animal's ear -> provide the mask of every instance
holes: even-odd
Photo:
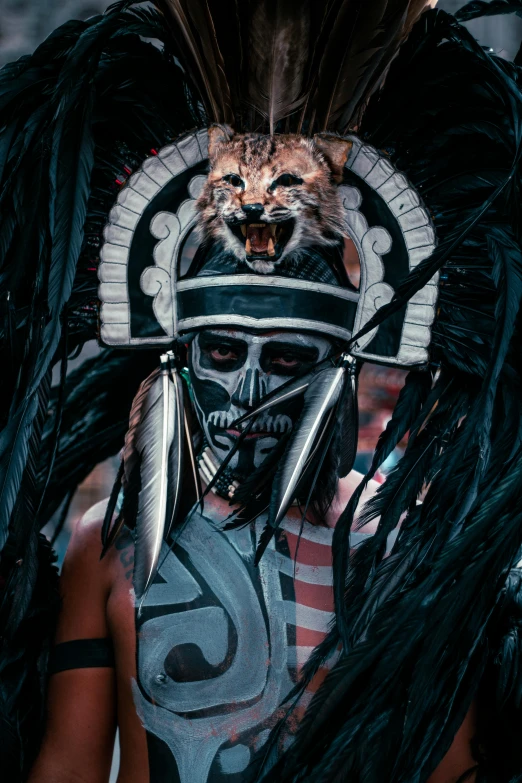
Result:
[[[208,141],[209,139],[208,150],[209,158],[211,162],[215,159],[221,145],[232,140],[234,133],[233,129],[229,125],[213,124],[208,128]]]
[[[314,135],[314,143],[325,158],[331,170],[335,182],[340,183],[342,180],[343,169],[353,144],[352,142],[334,134],[324,133]]]

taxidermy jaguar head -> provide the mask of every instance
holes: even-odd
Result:
[[[213,125],[209,130],[209,148],[210,172],[198,202],[202,238],[217,242],[256,272],[270,274],[290,253],[294,259],[299,251],[308,247],[338,244],[343,235],[343,213],[338,186],[342,179],[342,171],[351,147],[351,142],[332,134],[318,134],[313,139],[298,135],[235,134],[228,126]]]

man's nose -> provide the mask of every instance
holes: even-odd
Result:
[[[248,369],[243,377],[238,384],[236,389],[231,398],[232,403],[237,406],[246,409],[257,406],[260,402],[263,393],[262,388],[262,380],[260,371],[257,369]]]
[[[260,203],[247,203],[242,205],[242,209],[245,213],[249,219],[255,219],[260,217],[264,209],[264,205]]]

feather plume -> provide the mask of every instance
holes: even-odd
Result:
[[[216,27],[207,0],[157,0],[156,3],[165,15],[166,19],[173,23],[173,29],[183,37],[188,56],[184,60],[191,69],[193,79],[200,87],[201,96],[213,121],[219,123],[234,123],[234,117],[230,94],[230,88],[225,71],[224,61],[216,34]],[[235,18],[234,9],[229,9],[232,13],[229,22]],[[226,11],[221,6],[221,14]]]
[[[248,101],[268,122],[269,132],[273,135],[278,121],[292,114],[302,105],[306,97],[307,71],[312,32],[310,28],[310,0],[301,3],[300,12],[296,14],[294,0],[263,0],[255,4],[249,26],[248,49]]]
[[[346,376],[346,366],[323,370],[313,381],[305,392],[304,405],[299,421],[292,432],[287,449],[273,483],[269,523],[273,529],[277,528],[294,498],[296,489],[325,418],[338,399]]]
[[[369,479],[371,479],[412,427],[425,403],[432,385],[432,377],[430,372],[421,372],[413,370],[409,373],[401,390],[391,417],[378,440],[369,473]],[[431,409],[428,403],[428,414]]]
[[[199,89],[210,118],[217,122],[235,122],[236,129],[274,133],[279,130],[311,133],[314,123],[319,129],[344,132],[360,107],[366,105],[369,95],[382,81],[388,67],[405,37],[423,10],[432,4],[432,0],[332,0],[320,3],[306,0],[300,4],[298,14],[293,0],[264,0],[254,3],[218,2],[214,0],[154,0],[169,22],[176,38],[184,41],[185,62]]]
[[[299,420],[290,434],[286,448],[274,471],[267,523],[259,539],[254,562],[258,564],[271,539],[277,530],[296,494],[307,480],[307,472],[311,471],[310,482],[305,503],[305,515],[312,498],[326,455],[334,433],[332,412],[343,392],[342,388],[347,376],[345,363],[341,367],[328,369],[319,374],[309,386],[305,396],[303,410]],[[331,501],[331,497],[322,499],[321,508],[327,507]],[[319,457],[314,464],[316,453]]]
[[[382,562],[380,586],[374,584],[375,596],[383,595],[375,619],[374,632],[358,641],[334,668],[315,697],[315,707],[304,720],[296,742],[285,760],[284,773],[275,779],[286,782],[292,780],[297,771],[306,769],[313,780],[330,781],[338,768],[333,759],[342,751],[342,765],[350,758],[357,768],[357,748],[369,748],[365,737],[373,724],[372,736],[367,740],[371,745],[385,736],[390,721],[386,718],[387,705],[391,704],[396,717],[402,713],[402,698],[396,691],[401,675],[419,656],[418,648],[413,651],[408,639],[415,628],[423,627],[426,622],[434,629],[445,627],[444,617],[452,603],[457,606],[461,620],[466,625],[475,621],[477,614],[471,614],[459,594],[462,590],[462,582],[458,581],[452,588],[447,580],[453,578],[446,570],[445,557],[431,561],[431,569],[424,569],[416,588],[425,596],[431,594],[433,598],[423,604],[409,603],[407,589],[398,594],[393,587],[395,579],[390,579],[390,570],[396,568],[400,552]],[[518,523],[522,510],[519,491],[516,487],[522,464],[518,455],[513,471],[508,471],[496,489],[488,488],[469,522],[474,541],[483,520],[495,507],[497,515],[494,526],[501,525],[515,512]],[[369,725],[359,712],[350,711],[340,734],[324,754],[329,734],[336,735],[335,721],[325,724],[325,717],[333,714],[336,705],[342,709],[342,703],[350,703],[351,694],[365,694],[372,688],[373,713],[381,715]],[[424,721],[431,723],[435,717],[425,710],[426,689],[417,692],[415,708],[411,706],[411,690],[407,726],[415,735],[417,743],[427,728]],[[445,725],[442,742],[450,742],[469,704],[477,681],[475,677],[467,682],[467,691],[458,694],[462,701],[455,719]],[[479,588],[486,563],[481,568],[471,569],[462,548],[462,578],[472,579],[482,602],[485,598],[484,590]],[[435,646],[433,635],[428,644],[437,647],[429,656],[432,673],[439,667],[440,661],[449,662],[448,655],[437,645],[446,643],[444,632]],[[467,655],[474,668],[480,672],[484,665],[484,647],[468,646]],[[489,551],[490,567],[503,546],[497,541],[495,554],[487,548],[492,547],[494,534],[492,529],[480,546],[481,552]],[[393,604],[398,601],[403,614],[400,633],[390,620],[390,610],[396,618]],[[410,557],[405,573],[411,569],[411,558],[416,557],[414,548],[410,546],[408,555],[405,548],[401,555]],[[457,678],[454,683],[456,690],[464,670],[453,660]],[[469,536],[461,536],[458,546],[469,550]],[[383,653],[392,644],[393,655],[385,665]],[[444,692],[447,703],[454,699],[455,689],[449,689]],[[411,759],[409,768],[414,775],[419,760]],[[422,779],[434,768],[432,763],[424,768]],[[425,556],[419,547],[417,561],[420,566]],[[404,734],[411,748],[413,740],[409,734]],[[415,720],[421,720],[421,726],[415,730]],[[412,611],[420,612],[416,619],[411,616]],[[315,743],[320,735],[321,748]],[[387,668],[393,659],[393,671]],[[422,710],[424,718],[420,719],[418,710]],[[438,580],[445,582],[443,590]],[[438,582],[438,590],[432,592]],[[361,677],[364,684],[361,692]],[[516,537],[520,540],[520,529]]]
[[[138,600],[142,600],[154,577],[165,532],[168,489],[168,458],[174,435],[174,422],[175,390],[170,378],[169,361],[167,355],[162,355],[161,369],[152,374],[141,386],[132,409],[130,426],[124,449],[125,473],[128,481],[135,463],[139,460],[141,486],[139,491],[135,538],[136,544],[134,574],[134,587]]]

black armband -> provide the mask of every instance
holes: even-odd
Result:
[[[70,669],[114,667],[115,663],[113,645],[109,638],[100,638],[98,639],[81,639],[64,642],[56,645],[51,652],[49,660],[48,671],[49,675]]]

